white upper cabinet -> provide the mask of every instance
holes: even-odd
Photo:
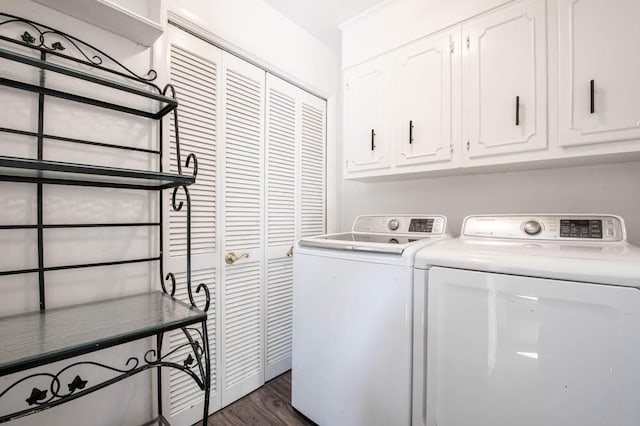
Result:
[[[634,139],[640,139],[640,54],[640,26],[637,21],[640,14],[640,3],[636,0],[558,0],[559,43],[559,145],[567,146]]]
[[[386,109],[390,99],[391,85],[388,59],[381,58],[360,65],[345,72],[345,116],[346,164],[347,172],[358,172],[385,168],[389,167],[389,150],[390,136],[387,123]]]
[[[391,2],[349,22],[343,29],[347,42],[345,80],[344,139],[346,164],[345,178],[365,179],[399,175],[406,176],[439,171],[504,170],[504,165],[541,166],[559,166],[614,161],[622,154],[629,159],[640,159],[640,57],[635,53],[640,51],[640,0],[485,0],[459,5],[463,10],[445,2],[433,10],[433,16],[420,4],[397,8],[401,2]],[[384,41],[370,33],[384,17],[390,28],[414,22]],[[381,55],[363,62],[363,54],[356,51],[359,42],[366,55]],[[415,21],[426,26],[413,28]]]
[[[398,105],[394,129],[397,136],[396,151],[396,166],[429,165],[440,163],[442,167],[452,166],[454,155],[454,140],[456,133],[452,123],[454,103],[459,87],[458,73],[460,64],[460,37],[459,28],[417,41],[399,50],[393,59],[396,66],[396,93]]]
[[[466,146],[466,161],[481,157],[519,153],[547,149],[546,111],[547,101],[546,68],[546,13],[544,0],[532,0],[517,3],[464,24],[462,28],[463,42],[463,139]]]

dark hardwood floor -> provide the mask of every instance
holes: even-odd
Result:
[[[234,426],[257,425],[313,425],[315,424],[298,413],[291,407],[291,373],[290,371],[266,383],[262,387],[212,415],[208,419],[208,426]]]

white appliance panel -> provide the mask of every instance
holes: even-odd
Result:
[[[640,381],[640,293],[636,288],[600,285],[434,267],[429,270],[427,321],[426,424],[432,426],[565,426],[569,425],[592,426],[610,425],[633,426],[640,424],[640,406],[637,402],[637,392]]]
[[[621,217],[610,215],[508,215],[486,216],[477,215],[465,218],[462,233],[464,237],[541,240],[619,242],[626,240],[624,222]]]
[[[323,425],[410,425],[411,386],[412,292],[412,267],[378,263],[373,258],[372,262],[355,261],[349,258],[339,259],[313,255],[313,248],[307,254],[301,249],[294,254],[294,300],[292,405],[316,423]]]
[[[373,215],[363,215],[357,217],[352,228],[352,232],[369,233],[395,233],[411,235],[444,235],[447,229],[445,216],[433,215],[428,216],[420,215],[391,215],[387,216]]]

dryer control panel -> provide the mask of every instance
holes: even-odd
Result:
[[[396,233],[400,234],[441,235],[445,233],[446,229],[446,219],[444,216],[432,215],[427,216],[413,215],[368,215],[357,217],[352,228],[353,232],[392,234]]]
[[[462,231],[462,236],[516,239],[590,241],[618,242],[627,239],[622,218],[610,215],[498,215],[496,216],[470,216],[465,219]]]

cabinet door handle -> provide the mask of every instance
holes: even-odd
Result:
[[[409,123],[409,144],[412,144],[413,140],[413,130],[414,126],[412,120],[410,120]]]
[[[292,245],[288,251],[286,255],[288,257],[292,257],[294,253],[294,246]]]
[[[595,100],[594,96],[595,88],[595,81],[592,79],[590,82],[590,113],[593,114],[595,113]]]
[[[375,134],[376,136],[374,129],[371,129],[371,150],[374,151],[375,149]]]
[[[519,96],[516,96],[516,112],[515,125],[518,126],[520,125],[520,100]]]

